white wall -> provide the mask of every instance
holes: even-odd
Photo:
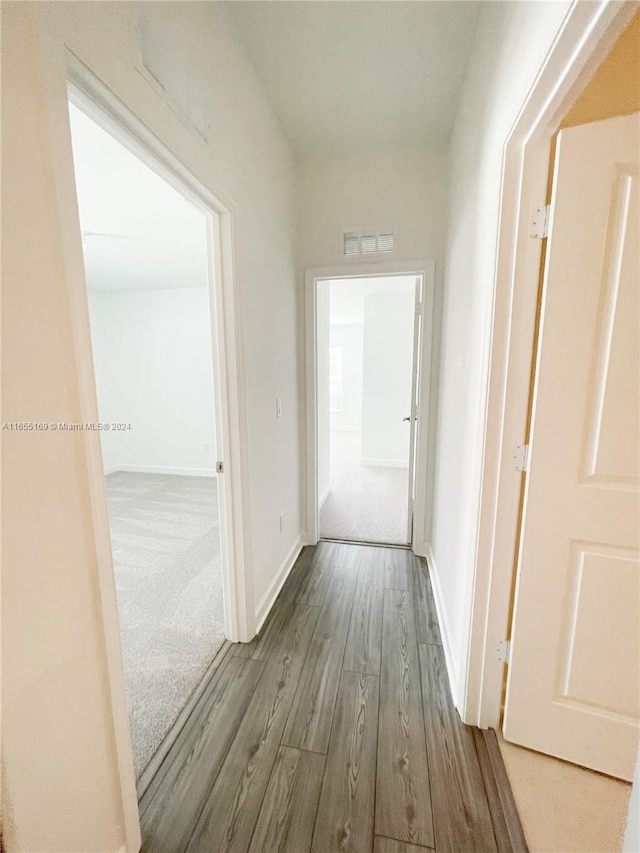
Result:
[[[223,194],[233,208],[235,271],[244,334],[241,349],[246,374],[244,388],[250,459],[245,515],[252,523],[253,584],[258,601],[298,537],[300,527],[298,386],[292,202],[293,169],[291,156],[247,58],[228,28],[224,3],[62,3],[6,3],[2,5],[3,327],[3,418],[8,421],[82,421],[79,380],[75,364],[71,307],[84,291],[80,238],[77,232],[63,50],[66,43],[96,74],[205,185]],[[135,792],[122,802],[120,780],[129,772],[118,765],[115,744],[119,717],[108,692],[108,662],[103,629],[85,444],[99,441],[97,435],[80,433],[4,433],[3,438],[3,489],[12,499],[3,506],[3,796],[5,843],[10,851],[117,851],[125,848],[125,825],[135,828]],[[138,35],[134,25],[138,17],[153,18],[165,42],[165,53],[199,85],[210,126],[206,143],[188,127],[137,67]],[[283,398],[283,415],[275,420],[275,396]],[[285,532],[279,533],[279,512],[286,512]],[[128,835],[133,853],[135,830]]]
[[[457,115],[450,155],[450,203],[443,315],[439,408],[432,544],[432,565],[454,698],[459,709],[461,705],[468,648],[471,599],[474,575],[481,463],[488,366],[503,146],[518,112],[570,5],[566,2],[542,3],[484,3]]]
[[[329,381],[329,360],[328,353],[330,341],[329,313],[330,309],[330,286],[328,282],[319,282],[317,289],[317,335],[316,339],[317,351],[317,442],[318,480],[317,485],[319,502],[324,502],[329,493],[330,483],[330,442]]]
[[[100,432],[105,470],[143,470],[156,473],[215,474],[216,446],[209,302],[208,288],[196,287],[167,289],[106,292],[89,291],[89,303],[100,420],[107,423],[131,423],[131,430],[112,430]]]
[[[346,324],[330,324],[330,347],[342,347],[342,406],[339,411],[335,410],[330,412],[330,421],[331,429],[339,429],[351,431],[359,431],[362,426],[363,351],[363,324],[350,323]]]
[[[410,428],[403,420],[411,412],[411,388],[413,355],[414,285],[412,281],[401,289],[405,292],[390,294],[367,294],[364,299],[362,457],[364,464],[390,465],[408,468]]]

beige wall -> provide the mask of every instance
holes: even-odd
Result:
[[[561,123],[561,128],[574,126],[621,115],[628,115],[640,110],[640,9],[634,16],[592,78]]]
[[[363,265],[363,257],[343,257],[341,243],[341,230],[373,226],[395,226],[397,249],[393,254],[378,256],[385,262],[432,259],[435,263],[432,381],[429,418],[431,433],[435,431],[438,389],[437,385],[440,324],[447,219],[448,155],[443,147],[372,151],[339,156],[313,156],[297,164],[297,203],[296,229],[299,293],[299,334],[304,340],[304,270],[313,267]],[[433,469],[416,473],[426,484],[427,503],[431,500]],[[375,276],[376,264],[373,260],[370,273]],[[301,427],[304,442],[304,418]],[[421,543],[417,543],[418,550],[423,553]],[[305,373],[301,362],[301,377]]]
[[[90,838],[96,850],[117,850],[124,842],[124,817],[120,798],[98,597],[95,554],[87,496],[87,475],[81,442],[72,434],[3,432],[3,579],[3,754],[6,845],[10,851],[85,850]],[[3,9],[2,233],[3,251],[3,419],[7,421],[81,420],[71,350],[71,331],[48,141],[45,93],[38,61],[34,10]]]
[[[405,150],[372,151],[332,157],[309,157],[299,163],[297,171],[297,242],[300,268],[354,263],[362,264],[363,258],[345,258],[341,252],[341,229],[391,225],[396,227],[397,251],[383,260],[433,258],[438,268],[442,266],[446,230],[447,154],[445,148],[418,148]]]
[[[248,497],[252,510],[253,579],[256,601],[271,582],[300,531],[296,301],[293,248],[293,161],[246,57],[227,26],[224,3],[10,3],[2,4],[2,59],[3,421],[78,421],[82,420],[71,316],[73,303],[86,312],[79,227],[76,214],[62,44],[67,44],[206,186],[230,200],[233,209],[236,282],[241,295],[250,462]],[[3,432],[3,793],[6,843],[10,851],[82,853],[136,849],[137,818],[131,766],[126,754],[118,767],[116,739],[127,719],[122,696],[112,708],[109,683],[122,689],[117,631],[104,631],[85,444],[98,439],[93,434]],[[184,124],[137,67],[138,33],[134,26],[142,17],[154,20],[169,55],[206,92],[205,107],[212,128],[206,143]],[[106,637],[110,638],[116,668],[109,674]],[[275,396],[283,399],[283,418],[275,420]],[[286,512],[285,533],[278,532],[278,512]]]

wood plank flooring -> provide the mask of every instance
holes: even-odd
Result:
[[[433,848],[434,837],[420,678],[412,598],[407,590],[385,589],[383,624],[381,694],[379,721],[375,830],[378,835]]]
[[[407,550],[323,542],[303,550],[259,636],[253,642],[226,647],[224,660],[213,671],[194,708],[140,800],[144,853],[427,853],[492,853],[527,849],[491,739],[461,723],[451,700],[427,565]]]

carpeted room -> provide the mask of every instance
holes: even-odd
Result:
[[[225,637],[216,458],[216,439],[206,224],[205,215],[75,106],[71,110],[76,176],[81,222],[99,416],[104,428],[100,431],[126,688],[135,771],[139,777],[206,670]]]
[[[106,482],[113,557],[134,762],[136,777],[141,774],[176,717],[199,682],[224,639],[224,623],[217,494],[215,478],[123,472],[108,474]]]

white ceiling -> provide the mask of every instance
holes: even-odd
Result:
[[[312,153],[346,153],[367,149],[408,147],[446,142],[449,138],[481,4],[464,0],[361,0],[357,2],[322,0],[275,2],[267,0],[246,0],[226,3],[232,20],[290,143],[299,156]]]
[[[329,287],[329,325],[360,324],[364,323],[364,304],[365,296],[373,294],[384,294],[388,296],[398,295],[404,298],[415,293],[416,276],[403,276],[368,277],[320,281],[318,287]]]
[[[208,285],[206,221],[204,214],[116,140],[72,104],[70,110],[76,179],[87,283],[90,289],[103,291],[190,287]]]

